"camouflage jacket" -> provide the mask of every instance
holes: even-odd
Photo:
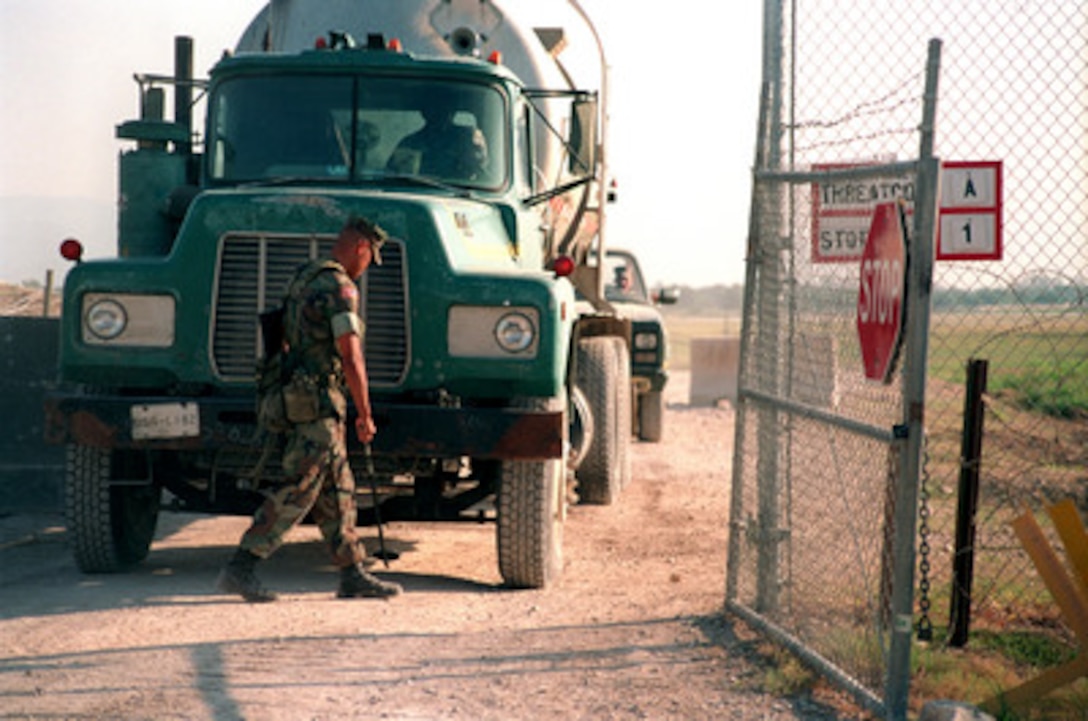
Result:
[[[288,348],[286,362],[292,373],[301,372],[313,380],[322,390],[321,415],[345,417],[344,373],[333,330],[335,317],[344,314],[354,314],[357,318],[359,311],[359,297],[358,288],[341,265],[332,260],[310,262],[299,269],[288,286],[284,304],[284,336]]]

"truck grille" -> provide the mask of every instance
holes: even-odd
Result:
[[[333,236],[283,236],[234,234],[226,236],[221,244],[212,331],[212,359],[216,373],[226,381],[252,381],[260,346],[258,314],[280,303],[285,288],[298,266],[312,259],[328,257],[334,240]],[[399,240],[390,239],[381,247],[382,265],[371,265],[360,282],[366,323],[365,354],[368,374],[371,384],[378,387],[399,385],[408,369],[409,343],[404,246]]]

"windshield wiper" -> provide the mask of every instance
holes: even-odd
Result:
[[[452,193],[461,198],[472,198],[472,191],[464,186],[454,184],[428,176],[404,174],[394,174],[382,173],[380,174],[363,176],[363,180],[371,182],[391,181],[442,190]]]
[[[332,181],[339,185],[345,184],[345,180],[340,178],[326,178],[307,176],[276,176],[239,182],[236,187],[244,188],[257,187],[275,187],[296,184],[304,184],[308,185],[313,184],[326,183]]]
[[[388,181],[445,191],[458,197],[468,199],[473,197],[472,190],[467,187],[440,180],[432,177],[406,174],[396,174],[381,173],[377,174],[367,174],[359,178],[359,182],[372,184]],[[297,184],[301,185],[332,184],[339,186],[351,185],[347,178],[300,176],[276,176],[238,182],[236,187],[243,188],[277,187]]]

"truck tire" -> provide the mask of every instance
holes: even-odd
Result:
[[[577,352],[577,384],[587,399],[593,419],[593,435],[577,473],[579,498],[583,504],[609,505],[617,499],[624,481],[623,467],[625,458],[621,445],[627,440],[621,434],[621,412],[622,402],[619,375],[621,370],[616,344],[611,337],[591,337],[579,341]]]
[[[497,548],[500,574],[507,587],[522,589],[544,588],[559,577],[563,564],[562,545],[566,508],[565,459],[551,459],[542,461],[505,461],[500,464],[497,495]],[[554,399],[536,399],[535,407],[550,407]]]
[[[631,381],[631,359],[629,346],[623,339],[614,337],[613,341],[616,346],[617,372],[617,432],[620,476],[620,489],[625,488],[630,484],[632,477],[631,455],[630,450],[634,429],[634,391]]]
[[[558,577],[562,569],[563,489],[563,463],[557,459],[543,461],[512,461],[503,463],[500,477],[497,540],[500,573],[506,586],[513,588],[544,588]]]
[[[75,560],[80,570],[86,573],[106,573],[120,571],[147,558],[157,523],[160,503],[160,489],[152,484],[136,485],[111,485],[113,474],[110,450],[80,445],[69,445],[67,449],[65,499],[67,523]]]
[[[655,443],[659,442],[663,439],[664,405],[663,395],[661,391],[648,391],[640,396],[638,404],[639,426],[639,438],[643,441]]]

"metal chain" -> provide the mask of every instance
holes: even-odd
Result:
[[[929,597],[930,585],[929,573],[930,569],[929,519],[930,515],[929,501],[929,468],[928,435],[923,434],[923,457],[921,479],[919,494],[919,580],[919,608],[920,614],[917,626],[917,637],[919,641],[933,641],[933,627],[929,615],[931,605]]]

